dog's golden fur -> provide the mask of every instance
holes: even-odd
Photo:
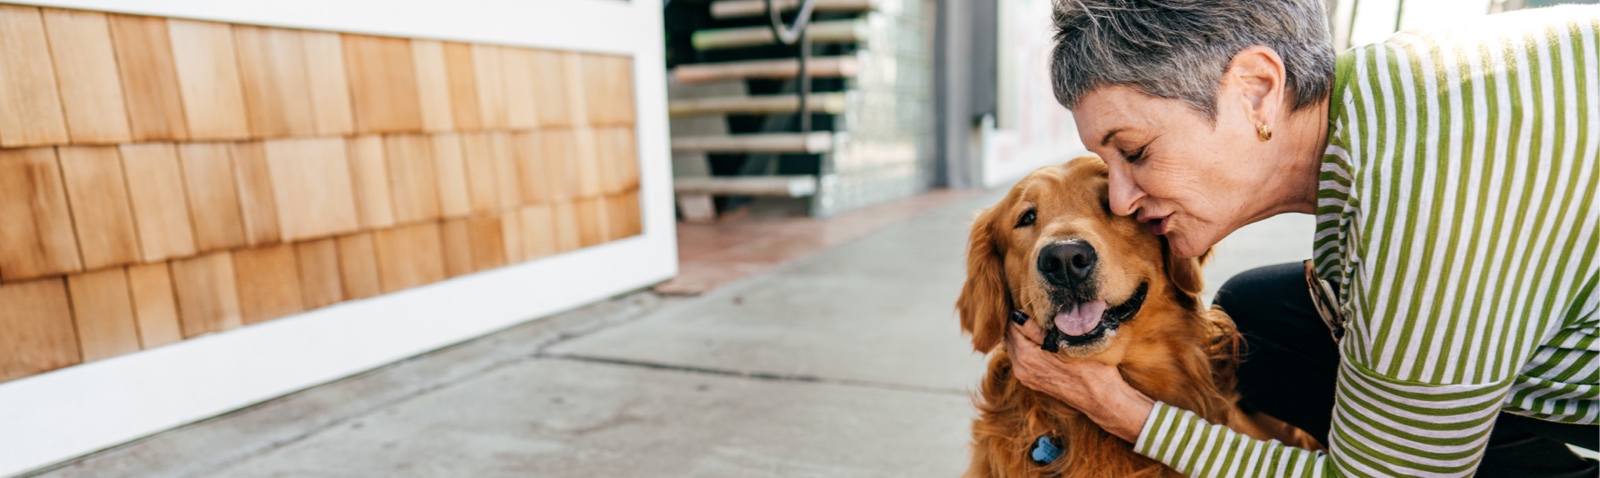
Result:
[[[1059,166],[1039,169],[1018,183],[1000,203],[982,213],[971,230],[968,255],[968,276],[957,303],[962,328],[970,335],[977,351],[993,355],[975,401],[981,415],[973,422],[973,457],[966,476],[1177,476],[1176,472],[1131,450],[1131,444],[1106,432],[1076,410],[1055,399],[1024,387],[1012,375],[1011,362],[1002,345],[1009,311],[1014,307],[1047,328],[1059,305],[1051,302],[1047,283],[1034,268],[1040,249],[1056,241],[1077,240],[1093,245],[1099,257],[1095,273],[1100,298],[1113,305],[1128,300],[1140,283],[1148,284],[1147,298],[1134,317],[1096,343],[1063,348],[1057,353],[1115,364],[1131,386],[1154,399],[1194,411],[1212,423],[1222,423],[1256,438],[1278,440],[1304,447],[1317,447],[1316,441],[1298,430],[1264,415],[1248,414],[1237,408],[1232,376],[1240,339],[1231,319],[1219,310],[1203,310],[1200,299],[1202,259],[1175,258],[1161,240],[1131,218],[1112,215],[1107,207],[1107,167],[1098,157],[1081,157]],[[1048,465],[1037,465],[1028,457],[1037,437],[1048,435],[1065,449],[1061,457]],[[1031,208],[1037,218],[1032,226],[1017,227],[1019,217]]]

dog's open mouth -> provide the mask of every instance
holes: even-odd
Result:
[[[1134,316],[1140,309],[1148,291],[1148,283],[1141,283],[1130,297],[1121,304],[1108,308],[1104,300],[1099,300],[1068,305],[1062,308],[1053,318],[1053,328],[1047,332],[1047,337],[1042,345],[1045,350],[1055,352],[1060,345],[1074,346],[1092,343]]]

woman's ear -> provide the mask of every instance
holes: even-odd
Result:
[[[1168,278],[1174,286],[1184,296],[1197,302],[1204,287],[1202,268],[1212,251],[1209,249],[1198,256],[1193,258],[1181,258],[1172,250],[1167,239],[1162,236],[1161,241],[1163,246],[1162,250]]]
[[[982,353],[988,353],[998,345],[1004,336],[1005,324],[1009,314],[1001,254],[995,243],[994,222],[999,206],[986,211],[977,218],[970,233],[967,257],[967,277],[956,304],[962,329],[971,336],[975,349]]]
[[[1258,122],[1270,121],[1275,119],[1287,94],[1287,73],[1282,59],[1274,49],[1259,45],[1243,48],[1230,61],[1224,77],[1224,84],[1237,89],[1243,100],[1242,106],[1246,109],[1246,117]],[[1226,107],[1220,104],[1219,108]]]

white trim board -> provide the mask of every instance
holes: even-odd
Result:
[[[16,380],[0,387],[0,476],[24,472],[358,373],[538,317],[566,310],[624,291],[645,286],[671,275],[673,253],[651,249],[655,244],[636,238],[599,246],[592,250],[506,267],[367,300],[354,301],[222,333]],[[648,269],[648,273],[617,277],[611,271]],[[666,258],[641,263],[635,257]]]
[[[660,31],[661,0],[230,0],[6,0],[10,3],[278,27],[535,47],[605,53],[631,53],[639,31]]]
[[[71,367],[0,384],[0,476],[18,474],[340,378],[668,279],[678,272],[667,126],[665,75],[659,0],[543,0],[526,2],[559,11],[607,12],[623,17],[605,22],[581,16],[569,18],[557,31],[572,38],[552,39],[547,32],[527,32],[512,44],[628,54],[633,57],[644,235],[551,257],[477,273],[369,299],[354,301],[153,349]],[[213,2],[182,0],[142,1],[143,13],[196,17],[231,8],[244,11],[264,10],[268,2]],[[458,2],[440,2],[347,0],[317,4],[331,10],[326,16],[351,15],[349,5],[388,5],[397,11],[441,10]],[[514,13],[528,9],[521,2],[474,0],[466,10],[493,18],[491,7]],[[120,11],[120,2],[83,0],[33,3]],[[310,8],[312,1],[280,0],[270,4],[291,12]],[[397,21],[387,34],[406,35],[412,25]],[[488,33],[462,41],[495,41]],[[633,26],[628,28],[597,28],[601,23]],[[176,15],[181,8],[194,8],[196,15]],[[593,48],[572,45],[589,40]]]

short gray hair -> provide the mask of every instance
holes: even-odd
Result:
[[[1214,122],[1217,90],[1232,58],[1245,47],[1260,45],[1274,49],[1285,63],[1287,89],[1292,98],[1292,111],[1327,100],[1333,79],[1335,58],[1321,0],[1056,0],[1053,17],[1055,33],[1050,72],[1056,98],[1065,107],[1072,110],[1086,93],[1103,86],[1126,85],[1153,96],[1184,101]]]

